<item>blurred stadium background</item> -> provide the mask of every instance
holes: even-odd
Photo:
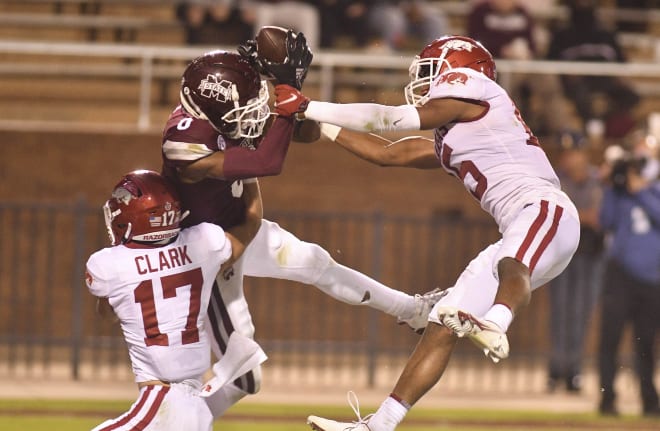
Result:
[[[137,168],[160,169],[160,130],[177,101],[179,77],[188,60],[213,47],[186,46],[183,28],[174,13],[176,1],[122,0],[1,0],[0,13],[0,379],[10,382],[0,397],[23,396],[21,383],[88,382],[124,385],[132,390],[132,378],[120,330],[94,316],[94,303],[83,283],[84,263],[89,254],[107,244],[100,207],[114,181],[125,172]],[[383,169],[366,164],[325,141],[309,145],[292,145],[282,176],[261,180],[267,218],[278,222],[302,239],[321,244],[339,261],[398,289],[413,293],[450,285],[468,261],[486,244],[498,236],[495,226],[468,197],[459,184],[443,173]],[[387,393],[418,337],[389,318],[364,308],[349,307],[332,300],[312,287],[271,279],[246,279],[246,292],[257,327],[256,337],[271,357],[265,365],[265,387],[278,393],[320,393],[349,389]],[[545,394],[548,353],[548,299],[542,288],[510,330],[512,357],[499,365],[490,364],[473,346],[463,342],[438,390],[444,395],[479,394],[504,400],[512,394],[533,399]],[[644,99],[634,114],[641,122],[660,111],[660,10],[616,9],[614,1],[602,1],[603,17],[648,23],[646,32],[619,34],[630,56],[627,64],[562,63],[539,61],[497,61],[502,84],[521,72],[533,76],[572,74],[627,76]],[[304,91],[313,98],[345,102],[370,100],[387,103],[404,103],[402,90],[413,51],[386,55],[346,49],[317,51]],[[597,312],[592,320],[585,356],[585,389],[575,399],[595,410],[599,386],[594,372]],[[621,352],[623,370],[618,379],[625,411],[639,412],[630,343],[626,342]],[[434,5],[445,10],[456,34],[463,30],[467,1],[433,1]],[[537,17],[541,22],[562,19],[565,9],[555,6]],[[551,158],[557,150],[552,137],[540,138]]]

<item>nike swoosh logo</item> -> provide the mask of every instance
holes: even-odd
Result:
[[[395,126],[397,126],[398,123],[402,121],[402,118],[399,119],[394,121],[393,124]]]
[[[278,107],[280,105],[287,104],[296,100],[297,98],[297,96],[293,95],[291,95],[286,99],[277,103]]]

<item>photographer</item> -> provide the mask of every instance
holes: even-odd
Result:
[[[646,175],[649,171],[644,169],[649,159],[629,155],[624,153],[614,162],[609,176],[610,184],[605,191],[599,217],[601,226],[608,235],[607,262],[602,302],[599,355],[599,373],[602,396],[598,411],[604,415],[616,415],[614,381],[617,368],[617,353],[624,327],[627,322],[632,323],[634,334],[635,366],[639,381],[644,415],[658,417],[660,413],[658,394],[653,382],[654,370],[654,341],[659,324],[658,311],[660,307],[660,182],[657,178]]]

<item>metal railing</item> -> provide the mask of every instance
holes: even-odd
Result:
[[[145,132],[154,128],[151,118],[152,106],[152,83],[158,79],[178,80],[187,62],[204,52],[213,49],[234,49],[234,47],[179,47],[147,45],[30,42],[24,41],[0,40],[0,55],[11,55],[12,61],[0,62],[0,75],[33,74],[37,76],[51,75],[74,76],[113,76],[139,80],[139,93],[136,99],[139,108],[136,123],[137,130]],[[411,54],[369,54],[354,52],[321,51],[316,53],[308,82],[319,87],[320,100],[335,100],[337,85],[343,83],[400,88],[407,82],[407,72],[411,59]],[[508,87],[511,74],[616,76],[660,80],[660,63],[653,62],[639,63],[612,63],[497,60],[498,73],[503,87]],[[660,91],[660,85],[655,81],[643,91],[643,95],[657,95]],[[41,60],[48,58],[69,57],[65,62],[45,62]],[[101,58],[118,60],[109,64],[94,64]]]
[[[96,316],[93,297],[86,290],[83,280],[84,262],[91,253],[107,244],[104,224],[97,208],[90,208],[83,200],[67,204],[0,204],[0,368],[13,377],[57,376],[78,379],[130,379],[130,369],[122,336],[117,326]],[[265,368],[270,370],[269,379],[283,384],[332,385],[345,378],[352,386],[371,387],[390,384],[419,338],[406,327],[396,325],[394,318],[367,308],[347,305],[334,300],[313,287],[283,280],[245,278],[246,295],[256,327],[256,338],[270,356]],[[331,252],[337,260],[393,287],[411,293],[423,292],[436,286],[449,287],[466,264],[486,243],[499,237],[495,225],[481,220],[466,219],[457,214],[439,214],[429,217],[389,216],[381,213],[359,214],[281,212],[269,214],[269,218],[304,240],[318,243]],[[506,363],[498,365],[497,377],[492,376],[493,366],[469,343],[460,343],[446,385],[448,389],[470,390],[472,385],[479,390],[519,392],[544,390],[544,379],[538,371],[544,369],[548,351],[546,299],[538,292],[529,309],[519,316],[508,334],[516,350]]]

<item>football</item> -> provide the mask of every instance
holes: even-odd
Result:
[[[283,63],[287,56],[286,41],[288,29],[276,26],[265,26],[260,29],[255,38],[257,46],[257,54],[260,59],[275,63]]]

